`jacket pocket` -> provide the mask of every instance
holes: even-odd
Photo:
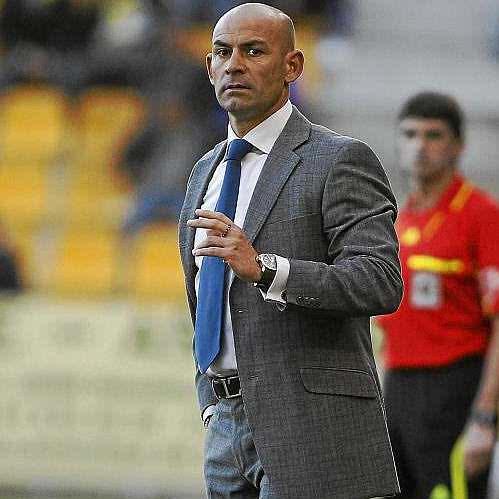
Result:
[[[377,398],[377,391],[374,379],[365,371],[336,368],[308,367],[300,369],[300,373],[303,384],[306,390],[311,393],[350,396],[366,398]]]

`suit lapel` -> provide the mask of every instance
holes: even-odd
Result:
[[[307,140],[310,134],[310,123],[295,107],[292,114],[270,153],[262,170],[247,211],[243,228],[250,242],[254,241],[276,201],[284,185],[301,158],[293,150]]]

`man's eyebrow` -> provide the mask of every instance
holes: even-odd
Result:
[[[220,40],[215,40],[213,41],[213,45],[215,45],[225,47],[230,47],[231,45],[227,43]]]
[[[267,43],[265,40],[256,38],[257,39],[252,39],[245,42],[240,45],[246,46],[253,45],[267,45]]]

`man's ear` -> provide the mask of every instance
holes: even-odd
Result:
[[[206,63],[207,73],[211,84],[214,85],[214,81],[212,75],[211,69],[212,57],[212,53],[208,53],[206,56]]]
[[[300,50],[294,50],[286,54],[285,58],[286,70],[285,80],[287,84],[291,83],[298,79],[301,75],[303,71],[305,61],[303,52]]]
[[[460,140],[458,141],[457,141],[454,147],[454,153],[455,161],[457,162],[465,150],[465,145],[464,141]]]

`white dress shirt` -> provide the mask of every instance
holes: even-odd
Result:
[[[243,227],[248,207],[255,187],[267,158],[273,146],[290,117],[292,113],[292,105],[288,100],[285,105],[242,137],[253,145],[253,149],[241,160],[241,171],[240,184],[234,223],[239,227]],[[229,289],[235,275],[231,270],[229,276],[229,284],[226,288],[224,322],[221,344],[221,351],[208,370],[208,374],[222,376],[234,373],[237,369],[229,301]],[[285,258],[277,256],[277,273],[267,293],[261,293],[264,300],[285,303],[283,296],[286,286],[289,273],[289,261]],[[220,194],[226,167],[226,158],[218,165],[210,181],[202,203],[201,209],[213,211]],[[206,229],[198,228],[195,235],[195,247],[206,237]],[[229,122],[228,129],[227,145],[233,140],[238,138]],[[195,261],[197,268],[201,268],[203,257],[197,256]],[[196,293],[198,293],[200,272],[198,272],[195,279]]]

